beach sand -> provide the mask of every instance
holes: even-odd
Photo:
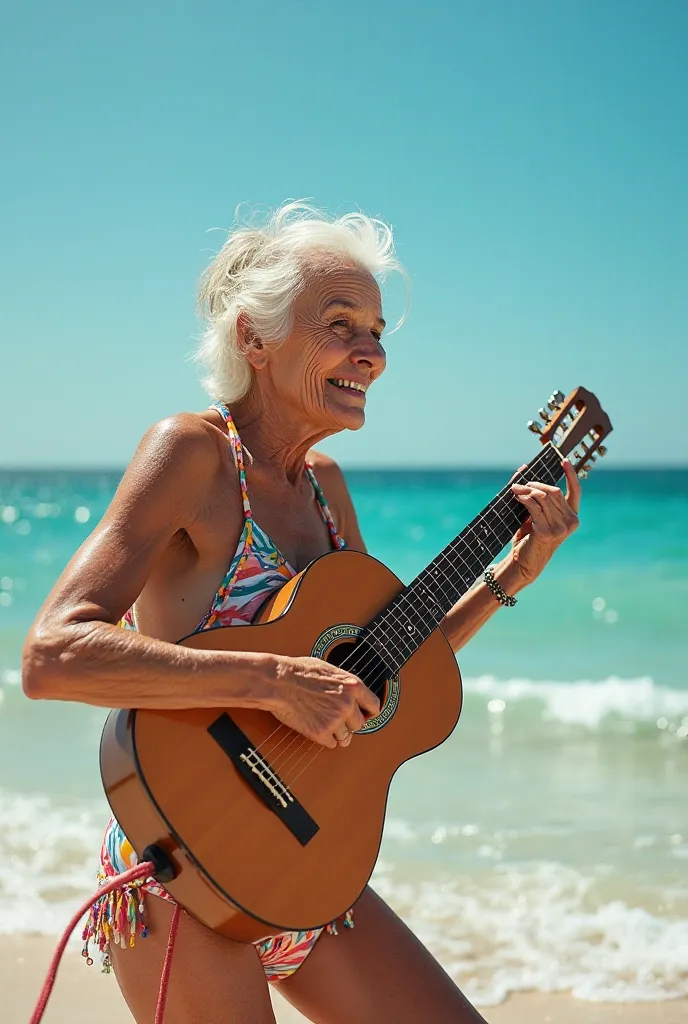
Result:
[[[565,995],[532,994],[512,997],[502,1005],[481,1010],[489,1024],[608,1024],[619,1021],[628,1024],[685,1024],[688,1019],[688,1000],[641,1004],[602,1004],[579,1001]],[[103,974],[97,966],[86,967],[78,953],[70,951],[65,955],[43,1024],[77,1024],[95,1021],[99,1024],[131,1024],[132,1019],[123,1001],[114,978]],[[55,946],[54,938],[0,936],[0,1019],[3,1024],[27,1024]],[[304,1024],[305,1019],[276,994],[274,1000],[278,1024]],[[383,1021],[379,1024],[396,1024]]]

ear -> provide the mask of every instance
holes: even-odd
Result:
[[[253,369],[263,369],[267,362],[267,355],[265,347],[255,331],[246,313],[242,311],[238,314],[236,325],[238,345]]]

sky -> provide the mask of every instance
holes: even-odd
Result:
[[[117,5],[32,0],[4,5],[0,58],[0,466],[124,467],[146,427],[167,414],[207,404],[189,357],[202,327],[194,308],[197,276],[221,244],[239,203],[272,208],[289,198],[308,198],[333,213],[360,208],[393,224],[399,253],[413,280],[408,323],[387,338],[388,371],[370,395],[366,428],[330,439],[321,446],[347,466],[515,466],[533,457],[537,441],[523,427],[555,388],[567,392],[581,384],[595,392],[614,423],[608,466],[688,464],[685,416],[688,379],[688,5],[682,0],[426,0],[422,3],[352,0],[344,5],[301,0],[262,0],[244,4],[122,0]],[[404,302],[399,284],[385,293],[385,318],[394,321]]]

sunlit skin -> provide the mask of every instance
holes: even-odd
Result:
[[[236,405],[236,420],[255,459],[261,454],[279,463],[288,479],[301,479],[304,457],[309,449],[329,435],[345,429],[358,430],[364,425],[366,396],[359,391],[339,388],[329,381],[346,378],[369,388],[385,370],[386,356],[380,339],[386,323],[382,317],[380,291],[375,279],[365,271],[355,267],[339,267],[317,277],[295,300],[293,328],[287,341],[277,348],[264,345],[244,319],[240,318],[241,344],[255,372],[255,386],[247,398]]]
[[[68,565],[42,608],[24,647],[23,684],[29,697],[78,701],[103,707],[186,708],[197,706],[262,708],[319,744],[345,748],[365,717],[380,708],[377,699],[359,679],[319,659],[197,651],[173,643],[192,632],[208,609],[236,550],[243,524],[240,488],[222,417],[214,410],[174,415],[151,428],[142,441],[105,516]],[[247,478],[253,515],[296,571],[331,549],[331,539],[304,471],[305,456],[312,462],[341,534],[353,550],[366,551],[344,476],[333,460],[311,449],[330,434],[363,427],[367,401],[374,400],[386,363],[380,293],[373,276],[356,266],[331,263],[326,270],[312,268],[295,303],[290,337],[278,347],[259,337],[244,313],[238,318],[239,341],[254,371],[249,394],[231,408],[247,454]],[[277,986],[315,1024],[473,1024],[484,1020],[416,937],[373,891],[367,887],[355,906],[355,929],[321,937],[299,971]],[[223,938],[181,913],[164,1024],[275,1024],[264,973],[254,947]],[[564,463],[568,491],[538,483],[513,489],[530,516],[493,574],[507,593],[514,595],[538,576],[559,545],[576,529],[580,487],[570,464]],[[126,950],[114,946],[111,955],[120,987],[138,1024],[152,1021],[172,912],[171,904],[149,895],[145,901],[149,937]],[[457,652],[501,606],[482,582],[460,599],[441,625]],[[135,601],[139,632],[124,632],[116,624]],[[337,379],[370,387],[367,394],[337,387]],[[430,387],[436,368],[424,363]]]

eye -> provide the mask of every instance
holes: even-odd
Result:
[[[349,321],[345,319],[339,319],[332,322],[330,326],[333,328],[336,327],[342,327],[347,330],[352,330],[351,325]]]
[[[382,335],[380,331],[374,329],[374,330],[371,331],[371,334],[379,343],[381,340]]]

